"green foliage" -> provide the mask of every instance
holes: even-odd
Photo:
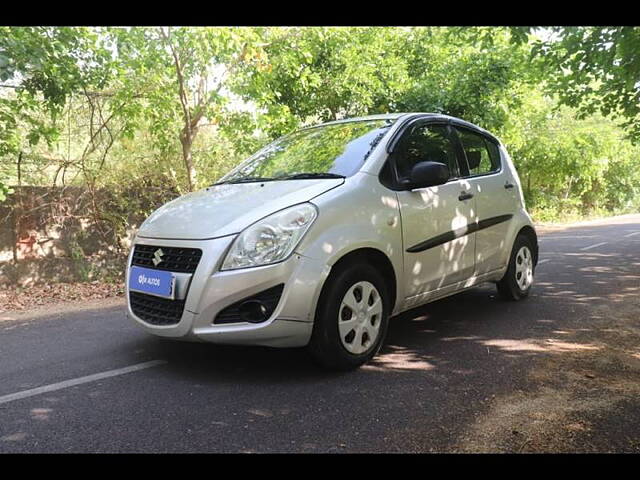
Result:
[[[110,55],[108,51],[100,46],[96,32],[84,27],[0,27],[0,81],[4,82],[20,77],[19,89],[34,96],[41,94],[48,109],[53,113],[59,113],[65,103],[67,97],[73,92],[89,86],[103,87],[108,79],[102,67]]]
[[[13,193],[13,189],[1,182],[0,183],[0,202],[2,202],[6,199],[9,194]]]
[[[123,132],[131,139],[140,122],[145,122],[154,144],[162,156],[176,156],[181,154],[186,175],[184,188],[193,189],[199,185],[196,175],[202,168],[203,157],[193,157],[192,147],[203,124],[221,127],[226,132],[246,134],[251,130],[240,131],[237,113],[230,108],[231,98],[225,94],[228,86],[243,69],[254,68],[262,61],[258,30],[234,28],[111,28],[104,34],[117,54],[116,68],[118,75],[114,84],[119,96],[127,106],[121,110],[129,122]],[[246,151],[247,144],[238,146],[241,151]]]
[[[78,275],[80,281],[85,282],[89,281],[94,273],[92,265],[86,260],[84,252],[77,240],[72,238],[69,242],[69,247],[71,254],[71,258]]]
[[[108,80],[108,70],[105,66],[111,53],[100,45],[97,33],[88,28],[56,27],[0,27],[0,82],[15,87],[15,92],[0,97],[0,156],[19,151],[22,139],[35,146],[42,137],[47,143],[54,141],[59,132],[53,125],[47,125],[37,113],[45,110],[53,120],[62,111],[69,96],[78,91],[103,87]],[[20,122],[26,123],[28,128],[23,136],[18,128]]]
[[[517,116],[503,129],[502,136],[518,169],[523,185],[525,199],[538,219],[557,219],[560,215],[577,217],[587,216],[593,212],[614,212],[629,211],[640,206],[637,195],[640,184],[640,174],[636,167],[640,153],[640,149],[625,139],[625,132],[612,121],[597,115],[582,120],[568,107],[558,108],[554,102],[538,93],[523,99],[526,115]]]
[[[561,215],[589,215],[595,212],[629,211],[640,207],[639,150],[626,137],[640,138],[638,29],[633,27],[567,27],[541,30],[530,27],[408,27],[288,28],[25,27],[0,27],[0,202],[9,192],[8,186],[17,184],[86,186],[94,197],[99,191],[112,193],[93,205],[94,215],[118,235],[125,235],[141,217],[171,197],[210,184],[268,142],[299,127],[335,119],[385,112],[414,111],[439,112],[463,118],[496,133],[506,143],[522,178],[526,199],[537,219],[557,219]],[[329,158],[341,138],[325,138],[313,145],[316,160]],[[292,170],[298,158],[311,156],[304,148],[282,161]]]
[[[302,123],[311,123],[367,114],[387,112],[393,109],[393,101],[403,89],[408,80],[406,62],[396,55],[404,37],[396,28],[274,28],[263,31],[265,63],[258,68],[246,72],[245,76],[237,82],[235,89],[264,108],[262,124],[272,136],[282,135]]]
[[[509,33],[503,29],[395,28],[351,28],[267,29],[263,34],[266,64],[246,72],[235,85],[237,92],[263,108],[261,119],[265,130],[274,137],[284,134],[298,125],[361,115],[397,111],[426,111],[443,113],[461,117],[489,128],[499,128],[518,104],[521,91],[532,78],[527,46],[515,46],[509,43]]]
[[[557,95],[560,103],[575,108],[583,118],[598,112],[605,116],[622,117],[629,136],[636,142],[640,141],[640,54],[640,28],[628,26],[623,27],[557,27],[546,29],[546,39],[535,38],[531,50],[531,55],[542,60],[543,73],[549,91]],[[527,33],[536,33],[535,28],[512,28],[514,43],[524,43],[527,38]]]
[[[400,97],[397,105],[399,110],[436,112],[463,118],[491,130],[499,129],[506,121],[509,116],[520,104],[520,89],[526,76],[526,49],[509,47],[506,34],[494,30],[489,49],[485,48],[486,39],[479,43],[468,43],[464,37],[474,34],[481,35],[477,28],[458,32],[439,29],[416,29],[406,38],[406,48],[411,80],[409,86]]]

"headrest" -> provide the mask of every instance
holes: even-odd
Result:
[[[444,151],[438,150],[432,150],[428,152],[428,154],[427,159],[431,161],[447,164],[447,155]]]
[[[481,152],[479,151],[467,151],[466,153],[469,169],[472,170],[476,169],[480,164],[481,158]]]

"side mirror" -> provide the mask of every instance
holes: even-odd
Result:
[[[450,173],[447,165],[437,162],[429,161],[417,162],[413,167],[409,178],[405,184],[406,189],[410,190],[440,185],[444,184],[450,179]]]

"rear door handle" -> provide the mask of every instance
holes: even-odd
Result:
[[[514,188],[514,184],[511,183],[507,181],[504,186],[505,189],[509,189]]]
[[[473,193],[467,192],[463,192],[459,195],[458,199],[461,201],[464,201],[473,198]]]

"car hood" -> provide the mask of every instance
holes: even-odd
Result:
[[[308,201],[317,196],[344,183],[344,179],[315,179],[272,181],[257,183],[227,184],[215,185],[180,197],[160,207],[145,220],[138,231],[138,236],[152,238],[196,240],[209,239],[238,233],[251,224],[272,213],[292,205]]]

